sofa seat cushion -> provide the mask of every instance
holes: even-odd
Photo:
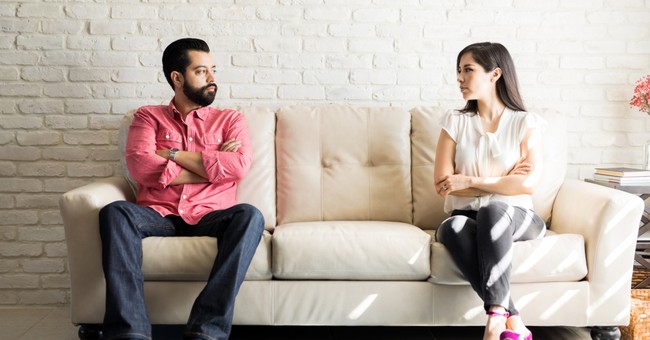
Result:
[[[583,236],[578,234],[556,234],[549,231],[543,239],[514,242],[511,283],[532,283],[578,281],[584,279],[587,274],[584,240]],[[469,284],[452,260],[447,250],[443,244],[434,241],[432,245],[431,265],[432,271],[431,282],[443,284]]]
[[[272,241],[273,252],[272,267],[274,277],[281,279],[367,280],[426,280],[430,275],[430,252],[431,236],[421,229],[410,224],[397,222],[361,221],[324,221],[320,222],[301,222],[279,225],[274,231]]]
[[[206,281],[213,266],[218,251],[216,237],[150,237],[143,239],[143,272],[146,281]],[[270,257],[271,234],[265,230],[246,275],[246,280],[271,280]]]

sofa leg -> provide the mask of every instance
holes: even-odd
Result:
[[[78,332],[79,339],[84,340],[100,340],[102,337],[102,324],[80,324]]]
[[[621,337],[621,333],[619,327],[613,326],[595,326],[591,328],[590,336],[594,340],[619,340]]]

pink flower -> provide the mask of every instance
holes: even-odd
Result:
[[[633,95],[629,103],[631,107],[632,106],[638,108],[642,112],[644,112],[650,115],[650,75],[646,75],[648,76],[643,77],[636,82]]]

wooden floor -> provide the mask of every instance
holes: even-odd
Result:
[[[231,336],[231,340],[304,340],[357,340],[366,339],[389,340],[422,340],[441,339],[446,340],[457,339],[482,339],[483,327],[314,327],[246,326],[234,326]],[[0,340],[77,340],[77,327],[70,323],[70,312],[68,308],[0,308]],[[591,339],[588,328],[556,327],[531,327],[535,340],[572,340]],[[153,340],[182,339],[183,326],[153,326]]]

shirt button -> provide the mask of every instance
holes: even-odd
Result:
[[[193,138],[191,137],[189,137],[189,141],[192,142],[193,140]]]
[[[184,211],[181,209],[180,211],[179,209],[179,213],[182,214]]]
[[[182,199],[186,199],[188,197],[186,195],[182,195]]]
[[[170,137],[168,134],[164,137],[167,139],[171,138]]]

